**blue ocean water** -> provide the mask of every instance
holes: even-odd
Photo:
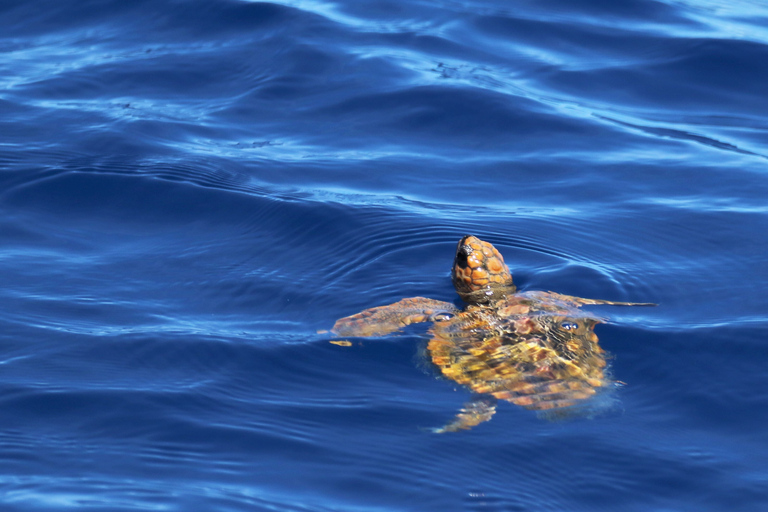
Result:
[[[0,501],[1,510],[352,511],[768,511],[768,264],[768,4],[758,0],[495,0],[53,1],[3,0],[0,7]],[[456,300],[449,276],[456,240],[470,232],[498,246],[521,288],[616,300],[657,302],[658,308],[601,309],[612,321],[595,329],[622,386],[601,415],[554,422],[504,403],[493,420],[466,432],[438,435],[428,431],[449,421],[471,394],[439,377],[424,355],[425,327],[341,348],[319,333],[341,317],[411,295]]]

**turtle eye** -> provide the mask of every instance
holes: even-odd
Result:
[[[467,259],[468,255],[472,253],[472,248],[467,245],[463,245],[458,248],[456,255],[456,264],[461,268],[466,268],[468,265]]]
[[[566,331],[570,331],[578,329],[578,324],[574,322],[570,321],[565,321],[561,323],[560,327]]]

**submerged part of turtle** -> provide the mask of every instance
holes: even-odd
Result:
[[[606,360],[593,329],[601,319],[580,310],[581,305],[647,306],[656,304],[617,302],[587,299],[548,292],[516,292],[511,275],[500,253],[489,243],[468,235],[459,240],[451,275],[456,291],[468,305],[460,311],[451,303],[421,297],[407,298],[390,305],[375,307],[337,321],[331,332],[344,336],[382,336],[414,323],[433,322],[427,347],[430,358],[444,376],[471,389],[476,395],[450,423],[435,431],[446,432],[467,429],[490,419],[495,412],[497,399],[502,399],[530,410],[549,410],[571,407],[595,395],[597,391],[612,383],[605,375]]]

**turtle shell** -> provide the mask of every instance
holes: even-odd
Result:
[[[593,329],[600,319],[588,316],[560,301],[556,295],[539,292],[532,294],[518,294],[485,306],[471,306],[445,321],[435,323],[431,330],[432,337],[427,347],[431,359],[444,376],[480,394],[489,394],[528,409],[541,410],[568,407],[595,394],[596,390],[609,383],[604,373],[606,360]]]

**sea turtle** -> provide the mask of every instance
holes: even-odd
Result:
[[[431,360],[444,376],[471,389],[476,395],[450,423],[435,431],[448,432],[467,429],[490,419],[495,412],[497,399],[506,400],[524,408],[538,411],[571,407],[596,394],[598,390],[612,384],[605,374],[606,360],[593,329],[602,320],[578,309],[582,305],[642,306],[655,304],[619,302],[588,299],[541,291],[517,292],[508,268],[495,246],[468,234],[458,242],[451,275],[456,291],[468,305],[461,311],[451,303],[422,297],[406,298],[390,305],[375,307],[337,321],[331,330],[335,335],[365,337],[382,336],[414,323],[433,322],[427,350]]]

